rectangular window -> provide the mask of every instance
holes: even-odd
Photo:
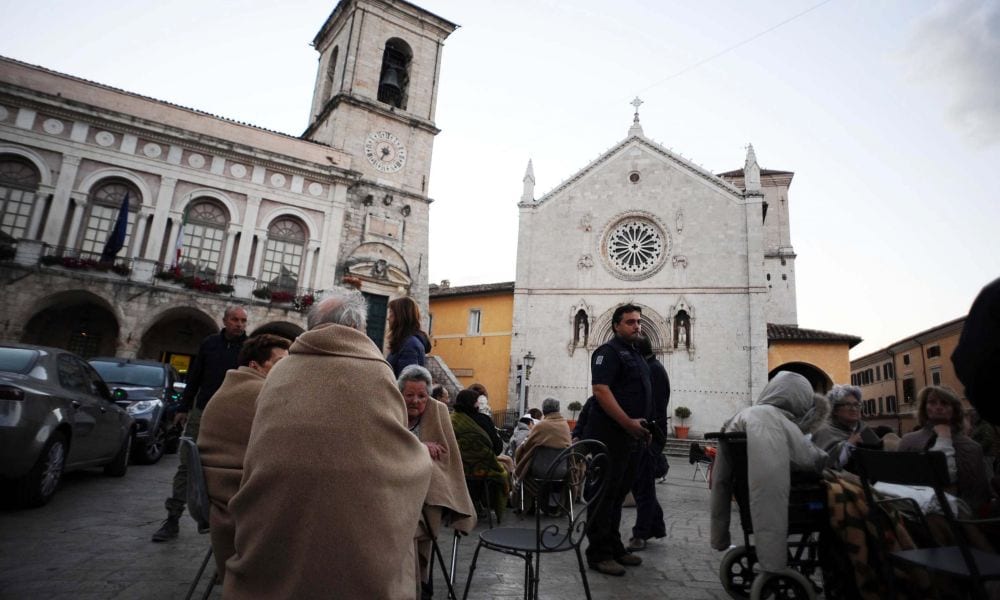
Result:
[[[914,401],[916,392],[915,380],[912,378],[906,378],[903,382],[903,401],[907,403],[911,403]]]
[[[879,396],[878,401],[878,414],[882,414],[884,410],[883,398]]]
[[[881,370],[876,367],[874,370],[874,373],[876,381],[881,381],[882,377],[881,376]]]
[[[941,352],[940,351],[940,346],[936,345],[927,348],[927,358],[935,358],[940,357]]]
[[[101,255],[108,238],[116,222],[120,208],[96,204],[92,208],[83,235],[83,239],[80,249],[87,259]],[[127,218],[126,239],[122,250],[118,253],[118,257],[127,257],[135,222],[136,212],[130,211]]]
[[[428,336],[433,336],[433,324],[434,320],[433,313],[428,313],[428,325],[427,332]]]
[[[890,362],[885,364],[885,368],[886,368],[888,373],[887,378],[888,379],[892,379],[895,377],[894,372],[894,367],[893,363]]]
[[[941,374],[940,370],[933,370],[931,373],[932,384],[936,386],[941,385]]]
[[[477,309],[470,309],[469,313],[468,328],[467,333],[470,335],[475,335],[480,333],[481,329],[481,310]]]
[[[886,411],[890,414],[894,414],[897,412],[896,399],[894,395],[890,395],[886,397]]]
[[[908,354],[904,354],[903,357],[903,364],[908,366],[909,364],[910,366],[910,355]]]

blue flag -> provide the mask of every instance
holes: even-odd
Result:
[[[122,202],[118,216],[105,244],[101,257],[101,262],[112,262],[118,253],[124,246],[127,233],[129,205],[129,195],[127,191]]]

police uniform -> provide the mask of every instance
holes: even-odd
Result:
[[[591,410],[584,434],[585,438],[599,440],[608,446],[610,462],[605,496],[592,516],[588,536],[587,561],[591,564],[615,559],[627,553],[620,536],[621,509],[635,476],[640,442],[630,435],[595,402]],[[632,419],[652,419],[651,384],[649,366],[632,345],[616,336],[596,350],[591,359],[592,384],[608,386],[622,410]]]

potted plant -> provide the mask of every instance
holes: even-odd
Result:
[[[690,409],[684,406],[679,406],[674,409],[674,414],[680,421],[681,425],[675,425],[675,434],[678,439],[687,439],[688,435],[689,429],[684,423],[691,415]]]
[[[572,419],[567,420],[570,430],[574,430],[576,423],[576,418],[577,414],[582,408],[582,404],[578,401],[573,401],[567,405],[567,409],[572,412]]]

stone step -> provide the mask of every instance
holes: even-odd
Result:
[[[699,437],[692,437],[688,439],[680,439],[673,437],[667,439],[664,449],[664,454],[669,456],[688,457],[691,443],[695,442],[704,447],[708,446],[715,447],[717,443],[713,440],[705,440]]]

